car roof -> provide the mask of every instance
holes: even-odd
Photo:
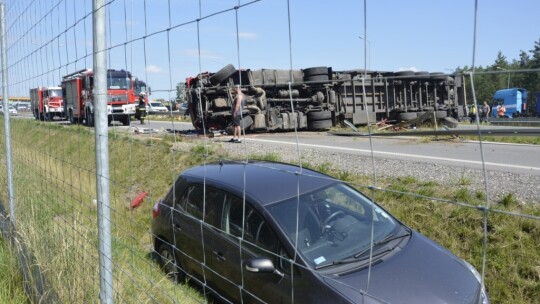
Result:
[[[263,206],[290,198],[322,188],[337,182],[334,178],[319,172],[284,163],[261,161],[238,162],[228,161],[226,162],[218,162],[195,167],[185,171],[180,175],[191,181],[196,181],[201,182],[206,179],[206,185],[225,190],[239,195],[243,195],[244,185],[244,173],[245,179],[246,196],[256,201]]]

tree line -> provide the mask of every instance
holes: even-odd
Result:
[[[510,60],[499,51],[497,57],[492,65],[475,67],[475,72],[473,76],[474,82],[474,86],[478,103],[485,101],[490,103],[495,92],[498,90],[509,88],[522,88],[528,91],[527,104],[528,102],[527,113],[531,114],[536,107],[536,92],[540,92],[540,37],[538,41],[534,42],[533,49],[526,51],[521,50],[517,59]],[[470,77],[466,77],[466,90],[469,103],[472,103],[472,89]],[[455,72],[468,74],[472,71],[472,67],[465,66],[456,68]]]

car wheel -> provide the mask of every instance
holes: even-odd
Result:
[[[232,64],[228,64],[220,70],[209,77],[209,82],[214,86],[219,84],[228,78],[233,74],[237,71],[236,70]]]
[[[158,248],[157,254],[158,252],[159,263],[162,270],[166,273],[167,277],[171,278],[177,282],[183,282],[185,278],[185,274],[183,268],[182,270],[177,260],[173,248],[167,243],[161,243]]]

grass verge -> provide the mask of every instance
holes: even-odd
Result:
[[[53,287],[64,302],[95,302],[99,295],[99,282],[96,191],[94,134],[84,127],[78,126],[65,127],[31,121],[14,120],[12,126],[12,140],[18,228]],[[109,139],[112,242],[115,302],[204,303],[204,296],[188,286],[175,284],[166,278],[151,258],[152,242],[149,227],[153,203],[167,191],[179,172],[189,167],[213,160],[230,157],[214,144],[191,143],[189,139],[166,137],[159,141],[150,138],[136,139],[128,136],[111,133]],[[369,176],[360,176],[347,172],[333,171],[330,163],[304,164],[347,181],[371,197],[406,224],[433,239],[480,270],[482,265],[484,213],[476,208],[461,207],[453,203],[458,202],[472,206],[482,205],[486,199],[483,193],[471,192],[465,175],[452,187],[446,187],[433,182],[424,182],[412,177],[380,179],[375,187],[371,187]],[[534,303],[540,296],[540,222],[489,211],[487,243],[486,285],[493,303]],[[538,206],[518,205],[512,197],[506,196],[493,207],[499,210],[540,216]],[[149,193],[146,201],[137,209],[129,209],[129,202],[141,191]],[[273,152],[249,157],[276,161],[281,157]],[[187,149],[172,149],[172,142],[185,142]]]
[[[25,295],[23,287],[23,277],[18,266],[19,265],[16,256],[2,237],[0,235],[0,303],[11,304],[30,303]]]

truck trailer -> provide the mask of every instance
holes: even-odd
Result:
[[[438,119],[451,117],[457,120],[465,118],[466,96],[462,74],[447,75],[443,73],[407,71],[390,72],[355,70],[335,71],[330,67],[322,66],[296,70],[262,69],[255,70],[247,69],[238,70],[231,64],[214,73],[206,72],[186,79],[186,89],[189,112],[191,116],[193,125],[197,130],[226,130],[232,123],[231,107],[234,100],[234,87],[239,86],[247,98],[243,113],[243,125],[247,131],[260,132],[298,130],[316,130],[327,129],[347,121],[356,125],[364,125],[383,120],[400,122],[413,120],[429,111]]]
[[[62,91],[60,87],[39,87],[30,89],[31,110],[36,120],[53,120],[55,117],[64,118],[64,111],[63,98]]]
[[[84,69],[62,77],[62,88],[65,98],[65,110],[68,120],[72,123],[83,123],[90,127],[94,126],[94,98],[93,94],[94,82],[94,75],[92,69]],[[118,121],[125,125],[130,125],[131,120],[131,116],[135,114],[135,104],[141,89],[145,89],[146,85],[141,86],[136,77],[133,77],[129,71],[108,69],[107,74],[107,105],[108,119],[109,125],[113,121]]]

